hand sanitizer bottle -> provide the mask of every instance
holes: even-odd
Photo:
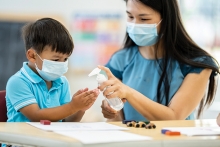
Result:
[[[121,110],[124,106],[124,104],[120,98],[109,98],[109,99],[105,97],[106,101],[107,101],[111,108],[117,111]],[[91,77],[89,76],[97,75],[96,79],[99,85],[108,79],[102,74],[100,74],[101,69],[97,68],[96,68],[87,76]]]

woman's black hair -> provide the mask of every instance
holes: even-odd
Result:
[[[161,41],[164,46],[163,55],[164,55],[163,62],[161,67],[162,73],[158,84],[157,95],[157,102],[160,103],[162,102],[161,95],[162,92],[165,93],[166,103],[167,107],[169,102],[168,100],[169,92],[170,91],[169,86],[167,69],[169,68],[169,60],[172,59],[177,60],[181,64],[189,65],[191,66],[205,68],[212,69],[212,73],[209,79],[209,85],[208,90],[207,97],[204,96],[200,104],[197,116],[198,117],[200,116],[203,110],[206,105],[210,105],[214,99],[215,94],[216,90],[216,82],[215,75],[219,72],[219,68],[216,66],[203,63],[193,60],[198,57],[206,56],[210,58],[218,65],[217,61],[208,53],[204,50],[199,47],[190,37],[186,31],[184,27],[182,22],[180,13],[177,0],[133,0],[143,4],[150,7],[156,11],[160,13],[162,20],[159,35],[163,34]],[[136,45],[128,35],[126,32],[125,40],[123,48],[129,48]],[[165,89],[161,92],[162,83],[164,85]],[[157,58],[157,52],[155,52],[156,60]],[[157,43],[156,48],[158,52],[158,45]],[[126,2],[129,0],[123,0]]]
[[[71,35],[69,33],[67,29],[59,22],[58,21],[51,18],[44,18],[40,19],[35,22],[29,23],[23,27],[22,32],[23,37],[26,48],[26,51],[31,48],[35,49],[38,52],[36,53],[41,53],[44,49],[45,46],[50,46],[52,47],[52,51],[55,51],[61,53],[70,55],[72,53],[74,46]]]

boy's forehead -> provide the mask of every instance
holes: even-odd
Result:
[[[70,56],[68,54],[64,54],[60,52],[57,52],[56,49],[53,49],[52,46],[46,45],[43,50],[41,54],[45,54],[46,56],[46,54],[52,56],[59,56],[63,55]]]

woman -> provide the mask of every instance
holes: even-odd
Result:
[[[107,98],[119,97],[125,102],[123,110],[119,112],[114,111],[104,99],[102,106],[102,112],[105,118],[111,119],[115,121],[124,119],[147,120],[170,120],[193,119],[194,114],[193,112],[200,102],[198,116],[200,115],[205,105],[209,105],[214,100],[215,86],[215,77],[219,72],[218,66],[212,56],[202,49],[190,38],[182,24],[178,5],[176,0],[125,0],[127,11],[127,32],[123,49],[114,54],[106,66],[99,66],[99,68],[105,71],[108,76],[108,80],[99,86],[99,88]],[[208,93],[204,93],[208,87]],[[104,90],[107,86],[108,88]]]

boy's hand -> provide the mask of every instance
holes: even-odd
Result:
[[[98,89],[90,90],[89,92],[87,87],[86,89],[77,91],[74,95],[73,94],[72,101],[70,103],[72,107],[72,109],[74,109],[80,111],[80,110],[85,111],[91,107],[93,105],[99,94],[99,90]]]
[[[79,90],[72,96],[74,97],[84,92],[88,91],[88,88],[86,88],[84,89]]]

